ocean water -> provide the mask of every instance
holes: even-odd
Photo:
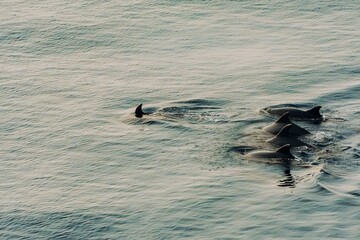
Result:
[[[0,150],[1,156],[0,193],[0,239],[359,239],[360,235],[360,21],[360,4],[357,0],[309,1],[302,0],[246,1],[204,1],[86,0],[74,1],[2,0],[0,4]],[[260,129],[277,119],[260,111],[271,106],[292,106],[308,109],[319,104],[326,121],[320,123],[295,122],[311,132],[304,140],[317,148],[291,150],[296,157],[291,166],[247,160],[243,154],[253,150],[270,150],[275,149],[263,141],[268,137]],[[141,102],[145,111],[153,113],[138,120],[134,115],[135,107]]]

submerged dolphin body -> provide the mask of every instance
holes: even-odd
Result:
[[[287,125],[283,127],[279,133],[274,137],[267,140],[265,141],[279,147],[288,144],[290,144],[290,147],[297,147],[306,146],[311,148],[315,148],[314,147],[304,142],[303,142],[295,137],[290,135],[289,131],[292,126],[292,124],[287,124]]]
[[[271,108],[265,109],[265,111],[271,114],[278,115],[280,116],[287,112],[289,112],[289,117],[301,120],[316,119],[322,119],[323,116],[320,114],[320,110],[321,106],[317,106],[307,111],[306,111],[296,108],[287,107],[281,108]]]
[[[251,159],[270,160],[288,160],[295,159],[295,157],[291,154],[290,149],[290,144],[286,144],[275,151],[256,151],[245,155],[245,157]]]
[[[274,123],[263,128],[265,131],[275,135],[279,133],[283,127],[289,124],[292,124],[291,129],[290,127],[289,134],[292,136],[300,136],[310,134],[310,132],[291,122],[289,118],[289,112],[286,112]]]
[[[149,113],[147,113],[143,112],[142,107],[142,103],[138,105],[135,111],[135,116],[138,118],[142,118],[144,114],[145,115],[149,115]]]

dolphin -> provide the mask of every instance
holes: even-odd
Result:
[[[296,108],[287,107],[281,108],[269,108],[265,110],[267,112],[271,114],[282,116],[281,115],[287,112],[289,112],[289,117],[292,118],[300,120],[317,119],[322,119],[323,116],[320,114],[320,110],[321,106],[316,106],[311,109],[306,111]]]
[[[149,113],[147,113],[143,112],[142,107],[142,103],[138,105],[135,111],[135,116],[138,118],[142,118],[144,114],[145,115],[149,115]]]
[[[295,157],[291,154],[290,149],[290,144],[287,144],[279,148],[275,151],[256,151],[245,155],[245,157],[252,159],[260,159],[267,160],[265,159],[272,160],[288,160],[295,159]]]
[[[291,136],[289,132],[291,127],[292,127],[292,124],[287,124],[287,125],[283,127],[279,133],[274,137],[267,140],[265,141],[279,147],[284,145],[286,144],[290,144],[291,147],[295,147],[306,146],[311,148],[315,148],[314,147],[308,144],[303,142],[295,137]]]
[[[290,127],[289,134],[292,136],[300,136],[310,134],[310,132],[291,122],[289,118],[289,112],[286,112],[274,123],[263,128],[265,131],[275,135],[278,134],[283,127],[288,124],[292,124],[291,129]]]

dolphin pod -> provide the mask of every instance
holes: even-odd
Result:
[[[264,110],[268,113],[281,116],[277,121],[269,125],[264,127],[263,130],[276,136],[265,141],[271,144],[280,148],[274,152],[267,152],[266,154],[262,151],[251,152],[245,155],[248,158],[253,158],[257,159],[259,158],[272,159],[274,158],[287,160],[286,156],[278,154],[278,150],[279,150],[286,146],[289,152],[291,148],[305,146],[309,148],[315,148],[315,147],[302,141],[296,138],[305,135],[310,134],[310,132],[303,128],[291,122],[290,119],[291,118],[299,120],[323,120],[323,116],[319,113],[321,106],[318,106],[306,111],[296,108],[289,107],[279,108],[268,108]]]
[[[266,109],[266,112],[277,115],[281,115],[281,117],[273,123],[269,125],[264,127],[263,130],[274,135],[275,136],[265,141],[279,148],[275,151],[253,151],[244,155],[246,158],[255,159],[267,159],[269,160],[274,159],[287,161],[295,158],[290,151],[291,148],[305,146],[311,148],[315,148],[315,147],[302,141],[296,138],[305,135],[310,134],[310,132],[303,128],[297,125],[290,121],[290,118],[301,120],[305,120],[322,119],[322,116],[319,111],[322,106],[318,106],[306,111],[296,108],[284,107],[286,108],[270,108]],[[142,110],[142,104],[139,104],[135,110],[135,115],[137,118],[141,118],[145,115],[150,115],[150,113],[147,113]]]

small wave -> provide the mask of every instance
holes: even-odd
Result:
[[[322,182],[318,182],[318,189],[324,192],[327,192],[328,194],[332,194],[346,198],[356,198],[360,196],[360,195],[356,195],[357,192],[349,192],[344,191],[344,189],[340,188],[330,184],[331,183]]]
[[[329,195],[335,195],[341,197],[337,200],[342,201],[347,201],[353,199],[358,200],[360,195],[359,189],[359,185],[354,181],[357,176],[352,175],[352,172],[342,167],[327,165],[322,165],[324,166],[320,171],[312,188],[319,193]]]

